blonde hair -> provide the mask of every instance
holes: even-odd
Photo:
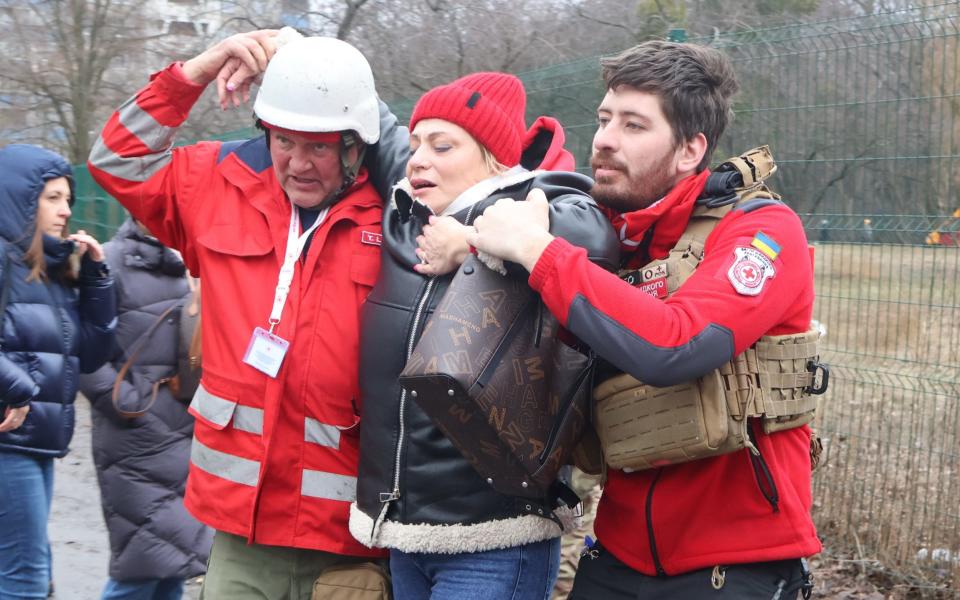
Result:
[[[497,160],[491,151],[477,141],[477,143],[480,149],[483,165],[491,176],[498,175],[508,170],[510,168],[497,161]]]

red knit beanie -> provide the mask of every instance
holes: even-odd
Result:
[[[415,106],[410,119],[410,131],[420,120],[432,118],[442,119],[456,124],[466,130],[502,164],[509,167],[517,165],[520,159],[522,138],[526,130],[525,121],[525,90],[520,80],[512,75],[494,72],[482,72],[465,76],[450,83],[432,89],[422,96]]]

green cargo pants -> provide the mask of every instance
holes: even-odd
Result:
[[[200,595],[200,600],[310,600],[314,581],[325,568],[338,564],[371,562],[371,558],[351,557],[321,551],[253,544],[248,546],[244,537],[216,531],[209,559],[208,568]]]

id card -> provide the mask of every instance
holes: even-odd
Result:
[[[257,326],[254,331],[243,359],[244,362],[275,379],[289,346],[289,342]]]

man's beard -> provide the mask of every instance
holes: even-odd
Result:
[[[591,157],[591,163],[594,173],[600,164],[618,171],[625,176],[618,185],[598,179],[592,188],[590,194],[597,203],[620,213],[630,212],[648,207],[665,196],[675,184],[671,167],[673,152],[668,152],[653,163],[645,166],[635,166],[632,172],[626,166],[609,158],[601,158],[596,155]]]

